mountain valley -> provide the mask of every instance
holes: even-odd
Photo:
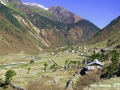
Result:
[[[8,52],[6,51],[18,53],[21,51],[23,51],[26,53],[33,51],[31,52],[39,52],[39,51],[44,49],[45,48],[56,48],[68,45],[74,45],[77,43],[84,42],[82,41],[87,40],[90,38],[96,33],[99,31],[100,31],[100,29],[89,21],[82,18],[68,11],[63,7],[57,6],[59,7],[52,7],[48,10],[46,10],[43,8],[39,7],[35,5],[23,4],[20,0],[5,0],[1,0],[2,2],[5,1],[3,2],[7,1],[5,7],[2,3],[0,6],[1,7],[0,12],[2,19],[1,17],[1,21],[4,17],[5,19],[4,23],[7,25],[1,26],[4,28],[0,28],[7,36],[13,37],[14,38],[9,38],[1,34],[1,36],[7,44],[6,43],[7,50],[1,50],[1,54],[8,54]],[[54,13],[56,11],[62,16],[59,16]],[[9,35],[6,29],[11,27],[11,30],[7,30],[9,31]],[[2,44],[0,48],[4,48]],[[68,16],[66,15],[69,14]],[[27,49],[22,49],[25,48]],[[19,46],[20,44],[20,48]]]
[[[120,53],[120,16],[116,17],[116,19],[112,20],[108,25],[101,29],[90,21],[83,17],[79,16],[72,12],[67,10],[64,6],[52,6],[47,8],[42,5],[35,3],[24,3],[20,0],[0,0],[0,90],[90,90],[119,90],[120,86]]]

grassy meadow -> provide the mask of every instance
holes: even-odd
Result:
[[[77,54],[70,52],[69,53],[65,52],[59,52],[55,55],[50,55],[50,53],[46,53],[48,52],[40,54],[34,56],[25,54],[15,54],[3,56],[0,57],[1,59],[0,63],[3,64],[14,63],[25,62],[22,64],[14,65],[7,68],[1,65],[0,66],[1,70],[0,71],[1,79],[2,77],[4,81],[4,75],[6,71],[10,69],[15,70],[16,74],[17,72],[16,76],[13,77],[12,83],[13,83],[17,86],[21,87],[26,88],[30,83],[35,82],[42,84],[53,85],[55,84],[62,88],[64,88],[66,84],[66,83],[73,75],[76,72],[77,68],[70,68],[66,70],[64,70],[65,61],[67,60],[70,61],[82,61],[83,57],[82,57]],[[54,62],[58,64],[60,66],[55,66],[56,68],[55,70],[50,68],[54,63]],[[44,69],[44,65],[46,62],[48,66],[47,67],[45,71]],[[35,60],[34,59],[36,57],[40,57],[40,60]],[[30,60],[32,60],[33,58],[34,61],[35,62],[30,64]],[[29,74],[28,72],[28,68],[30,68]],[[59,68],[60,67],[62,68]]]

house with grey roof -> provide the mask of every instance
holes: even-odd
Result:
[[[98,69],[101,70],[104,64],[97,59],[95,59],[95,60],[87,64],[88,71],[94,71],[92,70],[97,71]]]

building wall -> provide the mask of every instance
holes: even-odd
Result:
[[[103,68],[101,66],[97,65],[92,65],[88,66],[88,72],[90,70],[94,70],[96,73],[97,70]]]

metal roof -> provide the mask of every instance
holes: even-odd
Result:
[[[103,66],[104,64],[97,59],[94,60],[94,61],[87,64],[88,66],[93,64],[97,64]]]

